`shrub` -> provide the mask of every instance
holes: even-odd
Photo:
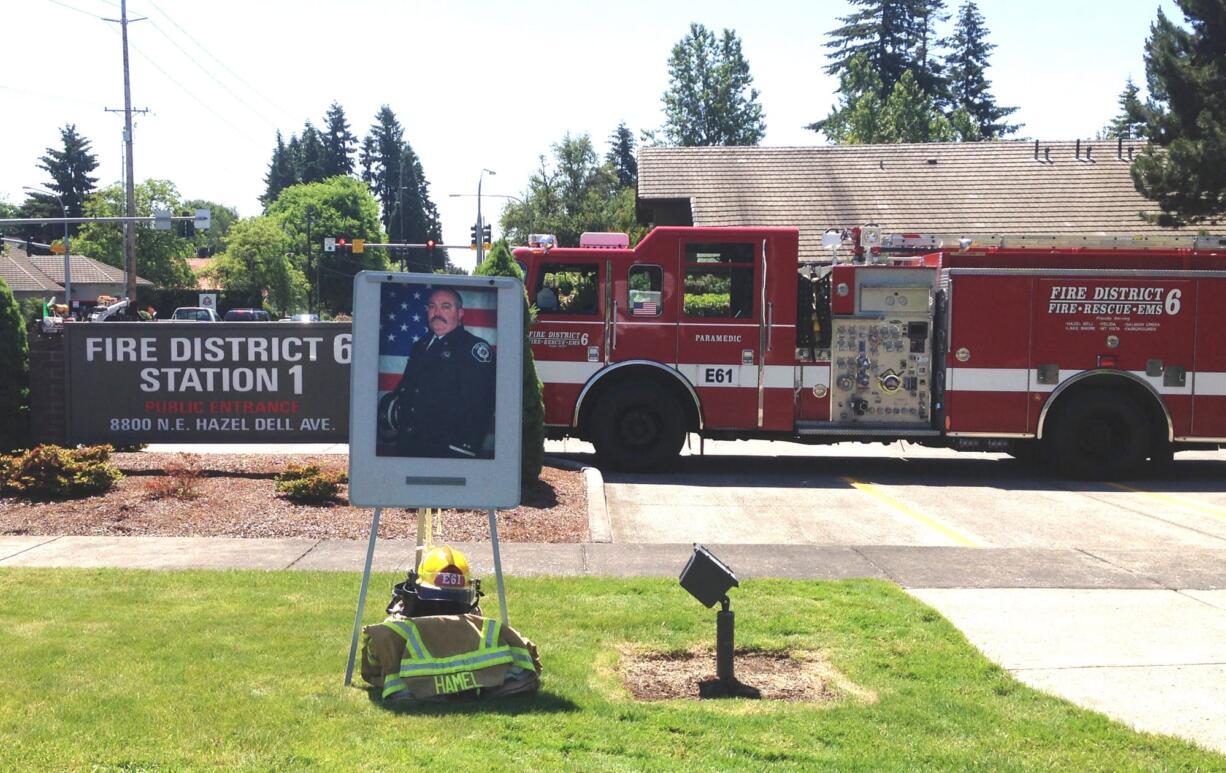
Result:
[[[726,293],[713,293],[711,294],[687,295],[684,300],[684,315],[690,317],[731,317],[730,304],[730,296]]]
[[[151,499],[160,499],[171,498],[179,500],[189,500],[194,499],[199,495],[198,488],[202,473],[191,458],[184,463],[172,462],[165,465],[164,475],[147,480],[143,484],[147,497]]]
[[[541,383],[538,376],[528,335],[533,319],[532,311],[525,292],[524,301],[524,331],[522,384],[522,397],[523,415],[521,475],[523,483],[530,483],[538,479],[543,465],[544,449],[544,409]],[[509,276],[523,280],[523,273],[513,258],[506,240],[502,238],[493,248],[483,263],[474,270],[474,275],[487,276]]]
[[[26,326],[20,309],[8,285],[0,278],[0,363],[4,363],[0,370],[0,452],[6,452],[19,448],[26,448],[29,439],[28,388],[28,344],[26,336]]]
[[[105,445],[72,449],[49,445],[42,445],[23,453],[8,457],[0,467],[0,493],[29,499],[50,500],[80,498],[109,491],[124,475],[109,462],[110,446]]]
[[[321,503],[335,501],[341,484],[347,483],[347,475],[339,470],[322,468],[318,465],[304,465],[290,464],[285,471],[276,477],[275,489],[277,494],[297,503]]]

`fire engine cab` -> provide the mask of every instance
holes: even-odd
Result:
[[[535,236],[514,252],[538,315],[529,337],[544,390],[546,433],[591,440],[602,463],[618,470],[657,470],[678,454],[688,432],[715,439],[757,438],[810,443],[908,441],[963,450],[998,451],[1046,462],[1065,474],[1096,478],[1127,477],[1148,460],[1165,463],[1178,448],[1217,448],[1226,434],[1226,238],[1202,237],[1180,246],[1152,246],[1140,241],[1067,246],[998,240],[990,244],[915,234],[886,236],[871,226],[825,236],[830,261],[798,262],[799,231],[794,228],[657,227],[632,249],[625,234],[585,234],[577,248],[555,246],[552,236]]]

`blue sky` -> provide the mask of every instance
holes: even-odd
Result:
[[[768,123],[766,146],[822,145],[804,125],[826,115],[835,100],[835,80],[823,73],[825,35],[850,8],[845,2],[710,0],[701,4],[631,1],[591,5],[540,0],[423,2],[416,0],[130,0],[129,17],[149,17],[130,26],[133,103],[152,111],[137,118],[135,176],[171,179],[185,198],[205,198],[236,207],[244,216],[256,214],[276,130],[299,134],[307,118],[319,125],[330,102],[341,102],[357,135],[362,136],[382,103],[392,106],[420,158],[443,221],[445,242],[467,244],[480,169],[496,170],[483,184],[484,194],[520,195],[543,154],[564,135],[589,133],[603,155],[608,135],[623,120],[634,132],[659,126],[669,51],[694,22],[738,32]],[[122,160],[122,116],[103,110],[124,105],[119,27],[98,17],[119,17],[119,0],[1,0],[6,41],[0,88],[5,108],[4,142],[0,147],[0,199],[18,203],[23,185],[41,185],[47,177],[35,164],[47,147],[58,144],[58,128],[71,122],[93,142],[101,185],[120,180]],[[1051,141],[1091,137],[1117,110],[1116,99],[1128,75],[1144,85],[1143,44],[1160,5],[1175,20],[1183,20],[1172,0],[1029,0],[984,0],[978,4],[996,47],[989,76],[1000,104],[1019,106],[1015,119],[1025,124],[1017,136]],[[471,252],[452,251],[454,262],[471,266]],[[487,221],[501,201],[485,199]]]

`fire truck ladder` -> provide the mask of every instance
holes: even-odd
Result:
[[[1203,251],[1226,250],[1226,236],[1157,234],[1153,235],[1063,234],[1029,234],[1015,235],[997,234],[985,235],[909,233],[877,235],[878,244],[872,245],[874,234],[868,233],[861,238],[866,242],[865,246],[878,246],[882,252],[895,252],[952,249],[962,250],[987,247],[1018,248],[1173,249],[1177,248]]]

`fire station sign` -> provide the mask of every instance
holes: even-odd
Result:
[[[67,324],[64,329],[68,361],[68,441],[75,443],[130,443],[147,442],[202,443],[343,442],[348,438],[348,399],[351,334],[349,324],[163,323]]]

